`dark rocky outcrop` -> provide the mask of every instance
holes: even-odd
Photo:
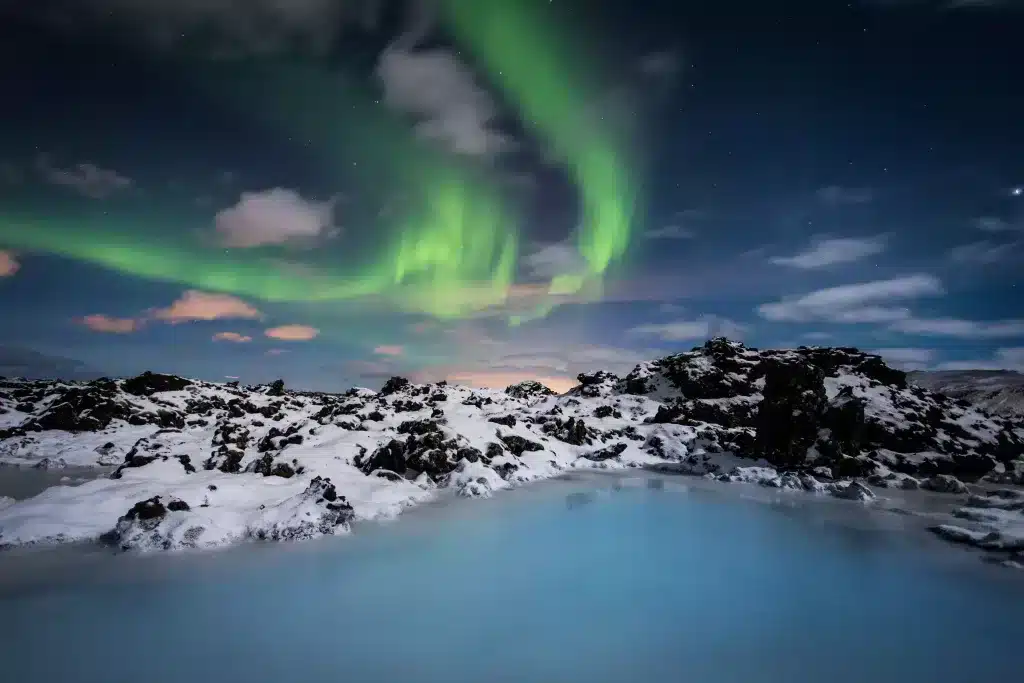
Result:
[[[408,386],[410,381],[404,377],[394,376],[386,381],[379,393],[384,396],[393,394]]]
[[[823,382],[824,373],[814,365],[790,363],[773,363],[766,369],[763,397],[759,404],[755,424],[756,428],[755,449],[759,455],[775,466],[787,468],[803,466],[810,448],[816,440],[826,407],[826,394]]]
[[[141,396],[149,396],[158,392],[179,391],[191,385],[192,381],[173,375],[162,374],[146,371],[140,375],[123,381],[121,385],[122,390],[130,394]]]
[[[529,380],[506,387],[505,393],[513,398],[526,399],[537,396],[548,396],[555,395],[554,391],[537,381]]]

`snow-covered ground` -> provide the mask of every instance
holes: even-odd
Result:
[[[67,467],[119,465],[112,475],[72,486],[58,485],[26,500],[0,502],[0,546],[104,540],[124,549],[210,548],[247,540],[287,540],[347,532],[352,521],[393,517],[406,508],[437,497],[440,490],[473,497],[576,470],[647,468],[877,504],[890,492],[925,489],[947,497],[977,493],[996,484],[1008,490],[1024,482],[1020,423],[906,384],[904,373],[888,369],[879,358],[847,349],[753,350],[722,339],[689,352],[642,364],[624,378],[600,372],[580,376],[581,385],[561,396],[530,382],[497,391],[436,384],[419,386],[394,377],[379,391],[358,388],[341,395],[294,392],[267,386],[241,387],[156,375],[83,383],[0,381],[0,463],[53,470]],[[958,515],[963,530],[936,524],[936,533],[995,552],[1008,562],[1020,562],[1021,505],[967,504]]]

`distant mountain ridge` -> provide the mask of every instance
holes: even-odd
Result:
[[[1024,373],[1005,370],[967,370],[965,371],[919,371],[908,373],[908,379],[912,384],[953,398],[964,399],[994,414],[1024,418]]]

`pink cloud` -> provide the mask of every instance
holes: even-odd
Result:
[[[150,311],[152,317],[174,324],[190,321],[207,321],[221,319],[262,319],[262,313],[249,304],[233,296],[225,294],[204,292],[196,290],[188,290],[168,307]]]
[[[12,252],[6,251],[0,251],[0,277],[6,277],[13,276],[20,268],[20,264],[17,260]]]
[[[285,325],[265,330],[265,335],[270,338],[286,341],[306,341],[315,338],[319,333],[319,329],[306,325],[292,324],[290,325]]]
[[[120,318],[112,317],[102,314],[91,314],[79,319],[79,322],[94,331],[107,333],[122,334],[132,333],[138,331],[142,325],[142,321],[131,318]]]
[[[400,345],[382,345],[376,347],[373,352],[378,355],[393,356],[401,356],[404,352],[404,347]]]
[[[212,336],[212,341],[225,341],[239,343],[246,343],[252,341],[252,337],[233,332],[220,332]]]

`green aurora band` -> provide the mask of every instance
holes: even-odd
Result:
[[[27,211],[0,214],[0,243],[77,259],[136,276],[251,297],[270,302],[324,302],[378,297],[397,309],[447,319],[461,318],[507,303],[517,276],[518,218],[480,170],[420,142],[402,117],[389,115],[368,96],[330,74],[302,64],[275,64],[248,71],[222,72],[208,65],[199,70],[198,88],[227,106],[256,117],[289,137],[317,141],[311,151],[332,179],[351,178],[365,195],[384,200],[383,191],[397,185],[410,197],[409,205],[389,221],[381,219],[376,232],[394,236],[375,256],[359,259],[364,266],[352,269],[325,262],[298,273],[275,264],[272,250],[218,250],[183,236],[180,222],[166,217],[118,217],[102,214],[42,219]],[[443,14],[458,41],[474,51],[520,113],[569,170],[581,196],[581,220],[574,237],[586,265],[585,272],[560,274],[550,281],[547,299],[530,314],[509,318],[512,324],[547,314],[564,296],[596,291],[607,268],[623,256],[629,242],[635,198],[623,146],[597,121],[587,120],[584,113],[597,101],[596,89],[588,87],[550,26],[550,12],[543,3],[496,0],[442,0]]]
[[[559,275],[552,279],[549,292],[555,296],[580,292],[588,278],[600,278],[612,263],[623,256],[629,243],[635,196],[625,159],[624,146],[588,114],[599,100],[596,88],[588,87],[581,68],[574,68],[569,40],[553,31],[551,3],[532,0],[511,3],[507,0],[441,0],[445,17],[458,37],[480,57],[491,76],[519,107],[522,119],[533,127],[571,172],[582,198],[581,222],[576,232],[577,246],[587,265],[587,273]],[[550,309],[550,302],[537,313],[544,316]]]

